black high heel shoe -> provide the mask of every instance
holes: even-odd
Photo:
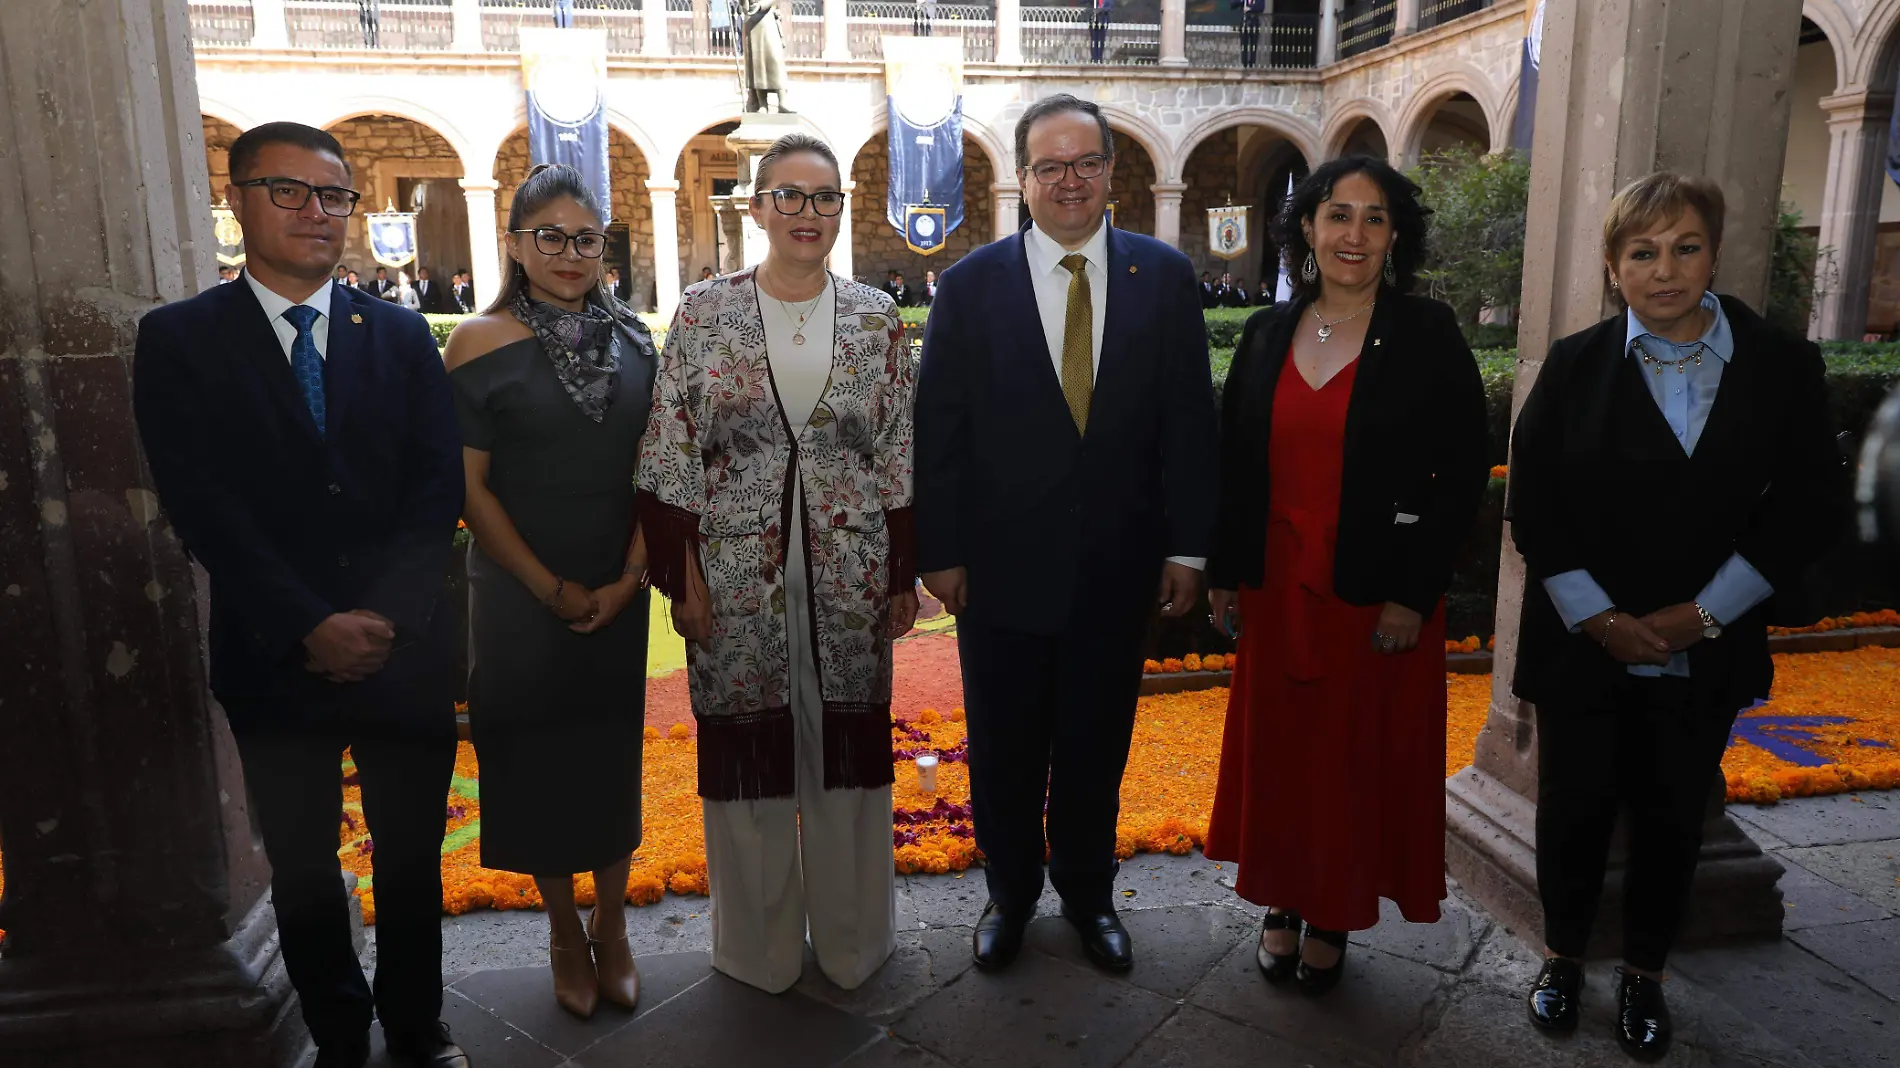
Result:
[[[1336,965],[1323,969],[1312,966],[1302,959],[1298,964],[1295,975],[1304,992],[1310,995],[1323,994],[1337,985],[1343,973],[1346,961],[1345,952],[1348,941],[1348,932],[1324,930],[1309,923],[1305,925],[1305,938],[1314,939],[1340,950],[1340,957]]]
[[[1256,964],[1267,981],[1278,984],[1294,976],[1299,961],[1297,942],[1295,952],[1283,955],[1269,952],[1265,946],[1265,937],[1268,932],[1282,930],[1298,931],[1303,923],[1297,911],[1287,910],[1276,913],[1270,912],[1263,917],[1260,937],[1256,947]]]

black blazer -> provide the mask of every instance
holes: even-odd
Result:
[[[1604,700],[1628,672],[1590,637],[1568,633],[1541,582],[1548,577],[1585,568],[1622,611],[1636,616],[1693,600],[1730,554],[1739,553],[1776,589],[1775,598],[1725,626],[1723,637],[1689,648],[1691,679],[1700,698],[1737,709],[1768,695],[1773,673],[1765,632],[1776,602],[1798,596],[1801,574],[1842,534],[1848,489],[1827,401],[1824,365],[1816,345],[1772,326],[1737,299],[1720,297],[1736,346],[1693,456],[1684,452],[1642,381],[1642,367],[1625,353],[1626,319],[1620,314],[1554,343],[1515,424],[1507,511],[1516,545],[1527,563],[1514,693],[1530,702],[1589,703]]]
[[[1382,291],[1366,333],[1348,407],[1334,573],[1335,594],[1352,605],[1399,603],[1429,617],[1448,588],[1458,554],[1468,534],[1488,480],[1485,404],[1481,377],[1451,309],[1439,301]],[[1223,395],[1219,526],[1208,578],[1213,589],[1257,588],[1262,580],[1270,487],[1268,473],[1275,392],[1308,300],[1298,299],[1255,312],[1245,327]]]
[[[444,314],[450,309],[450,295],[445,283],[435,279],[430,279],[425,282],[419,279],[413,284],[417,293],[420,312],[427,314]]]
[[[916,505],[919,572],[968,567],[968,620],[1050,635],[1075,625],[1076,613],[1109,612],[1124,620],[1152,611],[1161,569],[1167,556],[1205,557],[1209,550],[1213,520],[1215,419],[1204,322],[1192,265],[1180,252],[1149,237],[1110,228],[1107,237],[1108,278],[1103,340],[1086,435],[1078,434],[1064,397],[1036,306],[1022,232],[979,248],[942,273],[926,330],[916,405]]]
[[[327,434],[319,437],[277,336],[249,285],[239,281],[154,310],[140,322],[134,369],[134,407],[144,448],[169,520],[188,551],[207,569],[211,585],[211,685],[235,725],[264,716],[278,722],[311,720],[339,704],[381,716],[438,714],[451,707],[455,613],[444,599],[447,562],[463,500],[461,445],[446,375],[426,323],[417,315],[347,286],[333,290],[325,366]],[[301,639],[328,615],[358,608],[375,610],[396,623],[398,648],[384,670],[361,684],[334,684],[304,670]]]

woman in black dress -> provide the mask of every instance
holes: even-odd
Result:
[[[643,547],[630,539],[638,448],[650,408],[656,355],[648,330],[627,307],[602,288],[603,211],[577,170],[558,165],[537,167],[515,194],[508,222],[509,273],[493,305],[453,331],[445,355],[463,432],[470,548],[470,726],[481,769],[483,866],[533,875],[549,915],[555,997],[569,1012],[588,1017],[601,999],[632,1008],[639,979],[625,938],[624,907],[630,857],[641,836],[640,787],[648,608]],[[598,901],[585,928],[576,909],[572,874],[593,871]]]

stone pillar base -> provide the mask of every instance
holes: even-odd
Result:
[[[169,949],[118,952],[96,957],[68,953],[0,960],[0,1063],[50,1068],[178,1068],[289,1068],[308,1059],[309,1038],[281,956],[274,913],[267,894],[255,904],[232,937],[220,944],[193,951]]]
[[[1523,941],[1542,949],[1543,915],[1537,889],[1535,842],[1535,805],[1496,777],[1469,766],[1447,781],[1446,838],[1447,869],[1466,892]],[[1784,908],[1777,883],[1785,868],[1759,848],[1725,813],[1717,813],[1707,825],[1688,912],[1677,942],[1677,949],[1742,940],[1772,940],[1781,937]],[[1620,826],[1611,848],[1610,864],[1587,955],[1593,958],[1620,958],[1622,937],[1623,835]]]

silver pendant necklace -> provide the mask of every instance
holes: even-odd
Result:
[[[1374,307],[1376,301],[1369,303],[1356,311],[1342,318],[1329,321],[1320,315],[1316,304],[1312,305],[1314,317],[1320,324],[1317,330],[1318,340],[1322,343],[1326,343],[1332,335],[1336,326],[1352,320]]]

